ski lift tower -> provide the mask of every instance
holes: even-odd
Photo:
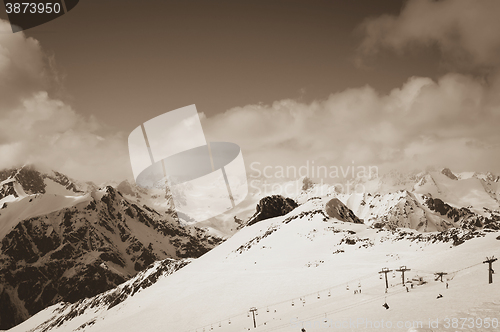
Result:
[[[388,287],[388,283],[387,274],[393,271],[391,269],[390,271],[387,267],[383,267],[385,268],[381,268],[383,269],[377,273],[384,273],[385,275],[385,282],[386,288],[385,292],[387,293]]]

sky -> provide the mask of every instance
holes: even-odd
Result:
[[[316,165],[375,165],[383,171],[392,169],[405,170],[437,166],[459,171],[489,171],[500,173],[499,154],[500,81],[498,73],[500,58],[500,2],[494,0],[390,1],[224,1],[84,0],[67,15],[21,33],[12,34],[4,12],[0,13],[0,168],[32,163],[60,171],[78,179],[99,182],[132,178],[127,143],[129,133],[142,123],[163,113],[196,103],[207,140],[233,142],[240,145],[247,166],[300,166],[314,161]]]

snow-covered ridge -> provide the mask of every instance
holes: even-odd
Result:
[[[82,323],[76,330],[84,330],[95,323],[95,318],[86,321],[89,315],[93,316],[97,313],[102,313],[125,301],[130,297],[149,287],[162,278],[172,274],[183,267],[190,263],[193,259],[182,259],[180,260],[166,259],[164,260],[155,262],[145,270],[140,272],[134,277],[113,289],[100,294],[94,297],[82,299],[77,302],[72,304],[62,302],[47,309],[40,315],[48,315],[52,317],[36,328],[45,331],[60,326],[71,319]]]
[[[63,174],[56,171],[42,172],[37,169],[34,165],[24,165],[23,167],[8,169],[0,171],[0,180],[2,183],[14,182],[19,184],[18,189],[21,187],[23,192],[27,194],[44,194],[46,193],[59,195],[70,196],[81,195],[89,192],[97,188],[97,186],[90,182],[80,182],[70,178]],[[17,191],[9,193],[17,197],[21,193]],[[5,191],[3,194],[0,190],[0,199],[6,196]]]
[[[498,232],[494,230],[451,229],[445,232],[432,232],[422,233],[411,229],[391,231],[329,218],[323,213],[324,205],[329,197],[312,199],[285,215],[260,221],[243,229],[219,246],[168,277],[158,279],[155,284],[131,296],[116,306],[93,310],[89,305],[77,306],[57,312],[58,307],[48,308],[12,331],[43,331],[50,325],[49,331],[134,331],[141,327],[148,330],[187,331],[217,330],[230,331],[253,329],[253,320],[245,315],[250,307],[256,307],[259,312],[256,331],[289,331],[298,328],[291,325],[295,319],[330,319],[357,318],[361,312],[365,319],[424,320],[437,316],[442,319],[476,308],[479,317],[486,318],[489,312],[482,309],[500,296],[499,289],[487,285],[487,269],[482,263],[486,256],[499,255]],[[388,294],[384,292],[384,280],[379,279],[379,270],[385,266],[393,270],[405,265],[410,269],[404,277],[423,281],[408,292],[402,287],[400,274],[390,275]],[[434,272],[448,272],[449,289],[435,277]],[[68,320],[70,313],[82,311],[81,315]],[[390,311],[382,307],[385,300],[390,304]],[[436,300],[438,293],[445,295],[442,299]],[[362,289],[358,295],[352,291]],[[90,299],[86,304],[98,300]]]

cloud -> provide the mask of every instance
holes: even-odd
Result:
[[[208,141],[226,140],[237,143],[242,147],[247,167],[253,162],[260,162],[262,167],[266,165],[299,166],[314,161],[319,165],[376,165],[384,169],[400,168],[411,169],[424,168],[428,166],[448,166],[455,170],[488,170],[500,173],[500,132],[498,128],[500,117],[500,102],[489,96],[498,94],[498,89],[469,76],[458,74],[447,74],[436,82],[428,78],[412,77],[403,86],[381,96],[371,87],[356,88],[333,94],[325,100],[305,104],[292,100],[281,100],[269,105],[250,105],[234,108],[216,116],[202,120]]]
[[[497,16],[500,11],[500,2],[496,0],[445,0],[441,1],[425,0],[409,0],[398,16],[386,15],[367,20],[361,27],[365,37],[360,47],[361,54],[365,55],[378,53],[381,49],[386,48],[402,52],[413,45],[420,45],[424,46],[437,45],[448,62],[460,68],[471,69],[497,67],[500,63],[500,21]]]
[[[14,34],[11,32],[10,23],[0,19],[0,104],[2,108],[15,106],[23,97],[26,97],[39,90],[44,88],[48,82],[50,74],[48,71],[42,51],[38,42],[32,38],[27,38],[22,34]]]
[[[500,11],[500,1],[445,0],[441,1],[409,0],[398,16],[385,15],[365,21],[361,28],[365,37],[359,48],[362,59],[386,49],[402,54],[412,47],[438,47],[448,67],[463,74],[449,73],[436,80],[420,77],[411,77],[401,86],[381,96],[370,86],[349,89],[331,95],[326,99],[306,104],[291,100],[276,101],[271,105],[250,105],[234,108],[222,114],[203,120],[208,140],[227,140],[237,142],[243,149],[247,166],[256,161],[264,165],[299,166],[314,161],[316,165],[376,165],[383,169],[421,169],[431,166],[446,166],[458,171],[470,170],[500,172],[500,75],[498,69],[500,62],[500,21],[497,16]]]
[[[38,42],[31,38],[26,38],[23,33],[12,34],[8,22],[0,21],[0,168],[12,167],[28,163],[33,163],[44,168],[51,168],[82,180],[92,180],[98,182],[109,180],[121,180],[131,176],[126,139],[122,133],[116,132],[97,121],[94,117],[84,118],[63,101],[51,98],[47,91],[54,80],[49,61],[45,56]]]
[[[318,165],[376,165],[383,169],[421,169],[430,165],[445,166],[457,171],[470,170],[500,172],[500,76],[496,70],[490,70],[487,79],[452,72],[436,80],[420,77],[410,77],[405,84],[384,95],[369,86],[347,89],[307,104],[291,99],[280,100],[268,105],[259,104],[236,107],[211,117],[200,116],[207,141],[229,141],[241,145],[247,167],[253,162],[260,162],[262,166],[301,166],[313,161]],[[3,33],[11,28],[0,20],[0,157],[0,168],[31,162],[44,165],[81,179],[100,181],[131,177],[126,134],[115,132],[93,118],[84,118],[64,102],[53,98],[47,93],[52,74],[38,42],[21,34]],[[445,58],[459,66],[466,62],[474,67],[498,68],[499,24],[494,15],[498,1],[409,1],[399,16],[384,16],[367,21],[363,27],[366,37],[360,48],[364,54],[373,54],[386,47],[401,52],[413,44],[438,45]]]

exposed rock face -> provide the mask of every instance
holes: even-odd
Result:
[[[17,197],[19,196],[14,187],[14,185],[15,181],[10,181],[6,182],[3,182],[0,186],[0,199],[7,196],[11,195],[15,197]],[[2,208],[1,205],[0,208]]]
[[[454,180],[458,180],[457,176],[448,168],[444,168],[441,173],[445,175],[451,179]]]
[[[426,205],[432,210],[437,212],[441,215],[450,219],[462,229],[473,230],[485,228],[486,229],[492,229],[496,230],[500,229],[500,216],[495,214],[491,214],[490,218],[479,215],[466,208],[463,207],[459,209],[451,206],[440,199],[436,198],[428,198],[426,201]]]
[[[41,173],[32,166],[28,165],[20,168],[13,168],[0,171],[0,182],[10,178],[17,181],[22,187],[27,194],[42,194],[46,193],[46,186],[45,179],[49,179],[61,185],[66,189],[75,193],[83,194],[83,192],[73,180],[61,173],[53,171],[49,174]],[[8,193],[0,191],[0,199],[13,193]]]
[[[358,223],[363,223],[354,213],[337,198],[333,198],[326,204],[325,208],[326,212],[329,217],[338,219],[345,222]]]
[[[280,195],[273,195],[262,198],[257,205],[255,214],[251,217],[247,223],[247,226],[251,225],[263,220],[276,217],[285,215],[297,207],[298,205],[294,200],[290,198],[286,198]]]
[[[209,235],[203,230],[193,227],[181,227],[174,218],[159,214],[155,210],[132,203],[123,197],[120,192],[110,186],[92,194],[88,201],[44,215],[34,217],[20,221],[0,239],[0,329],[7,329],[23,321],[42,309],[60,301],[73,303],[83,298],[90,297],[110,289],[125,281],[157,260],[168,258],[176,259],[188,257],[198,257],[219,244],[222,240]],[[41,195],[34,195],[17,204],[26,204],[27,210]],[[41,190],[44,188],[32,186],[31,190]],[[1,213],[8,210],[13,202]]]

